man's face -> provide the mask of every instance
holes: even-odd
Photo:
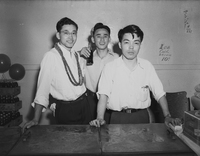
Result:
[[[59,33],[57,33],[57,37],[60,41],[61,44],[65,46],[68,50],[72,50],[71,49],[74,45],[77,39],[77,30],[75,26],[73,25],[64,25]]]
[[[95,32],[93,37],[93,41],[98,49],[103,50],[105,50],[107,48],[110,41],[110,36],[107,30],[102,28],[103,29],[99,28],[101,29],[97,29]]]
[[[137,58],[137,56],[139,52],[141,44],[140,37],[138,37],[135,33],[134,36],[130,33],[125,33],[123,37],[121,42],[119,43],[119,47],[120,47],[122,51],[122,55],[127,59],[129,60],[133,60],[133,59]]]

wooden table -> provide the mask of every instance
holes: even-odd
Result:
[[[0,130],[0,156],[6,156],[15,145],[20,138],[21,134],[21,128],[18,126],[14,127],[16,126],[10,128],[6,127],[1,127]]]
[[[24,133],[26,134],[22,136],[18,143],[9,154],[10,155],[26,156],[30,156],[51,155],[74,155],[72,156],[81,155],[89,156],[92,155],[99,155],[101,154],[98,135],[98,129],[94,127],[90,127],[89,125],[73,125],[69,126],[65,125],[39,125],[41,126],[36,126],[31,128]]]
[[[174,156],[195,155],[195,153],[184,143],[175,135],[169,135],[166,128],[164,124],[139,124],[131,125],[105,125],[100,128],[91,127],[88,125],[46,125],[36,126],[27,131],[23,134],[9,154],[9,156],[24,156],[22,155],[30,156],[34,155],[38,156],[45,155],[74,155],[72,156],[81,155],[89,156],[92,155],[113,155],[117,156],[124,155],[145,155],[152,156],[165,155]]]
[[[200,146],[193,141],[182,133],[177,136],[185,143],[195,152],[197,156],[200,156]]]
[[[104,155],[140,155],[144,156],[145,155],[152,156],[159,155],[180,156],[184,156],[195,155],[195,153],[176,136],[175,135],[168,132],[165,125],[163,124],[140,124],[136,125],[107,125],[101,128],[101,131],[102,151]]]

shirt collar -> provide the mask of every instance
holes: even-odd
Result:
[[[141,60],[141,58],[137,58],[137,62],[138,66],[142,68],[143,69],[144,69],[144,65]]]
[[[137,57],[137,66],[141,68],[142,69],[144,69],[144,66],[141,60],[142,59]],[[119,58],[119,61],[118,66],[119,66],[123,63],[124,64],[122,57],[122,54]]]
[[[108,55],[114,56],[114,51],[113,53],[111,49],[108,49]],[[95,50],[93,54],[95,57],[99,57],[98,53],[97,55],[97,50]],[[106,57],[107,57],[107,56],[106,55]]]
[[[65,46],[61,45],[58,41],[58,46],[60,47],[64,54],[74,54],[75,52],[75,51],[72,47],[71,52],[65,48],[63,47]]]
[[[114,56],[114,52],[110,49],[108,49],[108,54]]]

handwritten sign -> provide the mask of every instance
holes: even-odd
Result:
[[[158,56],[157,59],[159,64],[171,64],[173,60],[173,45],[171,40],[163,39],[161,40],[159,40],[157,46],[157,52]]]
[[[185,9],[183,10],[184,20],[184,25],[185,33],[192,33],[192,27],[190,15],[190,10],[189,9]]]

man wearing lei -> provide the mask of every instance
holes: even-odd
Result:
[[[23,129],[31,127],[38,124],[42,113],[47,109],[50,100],[49,97],[53,99],[55,106],[55,118],[58,124],[88,124],[91,119],[90,107],[89,107],[87,99],[86,88],[83,82],[83,75],[82,71],[83,65],[79,63],[80,57],[78,53],[73,50],[73,47],[76,42],[77,38],[78,25],[70,19],[65,17],[58,21],[56,27],[57,31],[56,36],[59,41],[50,51],[45,54],[40,66],[40,71],[38,79],[36,97],[31,105],[35,108],[35,111],[33,119],[24,124]]]

